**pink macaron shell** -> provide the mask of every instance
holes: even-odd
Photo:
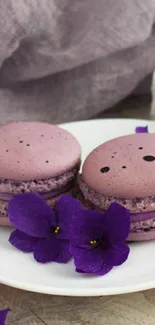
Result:
[[[11,226],[10,227],[12,226],[10,221],[8,217],[7,216],[3,216],[0,212],[0,226],[5,227]]]
[[[0,200],[0,226],[12,226],[8,216],[7,213],[8,207],[8,203],[9,202],[5,201]],[[46,200],[47,204],[52,208],[50,209],[54,209],[59,198],[59,196],[55,196],[55,197]],[[65,192],[64,194],[72,196],[73,195],[74,195],[75,188],[71,188],[71,189]]]
[[[46,179],[60,175],[70,170],[80,162],[81,150],[78,142],[71,134],[55,125],[43,123],[25,122],[21,122],[17,123],[13,123],[0,127],[0,178],[6,179],[21,180],[29,181],[30,180]]]
[[[155,134],[134,134],[122,137],[111,140],[103,144],[94,150],[87,158],[83,165],[82,176],[86,184],[93,190],[106,196],[111,196],[123,198],[141,198],[155,195]],[[151,156],[152,161],[148,161],[143,158],[147,156]]]
[[[140,233],[132,232],[134,233],[130,232],[128,237],[127,240],[128,241],[145,241],[154,240],[155,238],[155,230],[151,230],[153,231],[145,232],[138,232]]]

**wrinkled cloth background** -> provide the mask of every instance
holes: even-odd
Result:
[[[0,122],[4,123],[14,120],[36,120],[49,121],[55,123],[90,118],[100,113],[113,105],[132,92],[143,79],[153,72],[155,65],[155,30],[154,26],[155,20],[155,0],[96,0],[0,0]]]

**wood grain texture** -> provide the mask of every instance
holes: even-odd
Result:
[[[118,296],[89,298],[64,297],[44,295],[26,292],[0,285],[0,309],[5,308],[9,306],[12,310],[7,319],[7,325],[84,325],[92,325],[96,324],[101,325],[132,325],[130,324],[139,325],[151,325],[155,324],[155,290]]]
[[[0,285],[0,310],[9,306],[12,310],[8,317],[6,325],[115,325],[155,325],[155,290],[118,296],[90,298],[83,298],[65,297],[51,296],[25,292],[2,285]],[[129,99],[119,105],[115,109],[104,114],[102,117],[129,117],[148,118],[150,101],[149,97],[136,98]]]

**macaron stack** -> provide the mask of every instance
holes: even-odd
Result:
[[[48,203],[52,207],[54,207],[59,195],[63,193],[73,194],[75,181],[80,167],[81,155],[81,151],[79,143],[71,134],[55,125],[40,123],[20,123],[12,123],[1,127],[0,130],[0,209],[0,225],[9,225],[9,221],[7,217],[7,210],[8,202],[14,195],[27,192],[39,193]]]
[[[79,185],[82,196],[82,201],[86,206],[105,211],[112,202],[116,202],[127,208],[131,214],[131,225],[130,234],[128,239],[132,241],[147,240],[155,239],[155,134],[135,134],[111,140],[99,146],[90,153],[83,165],[82,173],[79,177]]]

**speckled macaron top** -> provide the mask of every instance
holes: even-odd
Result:
[[[23,122],[13,123],[0,127],[0,178],[6,179],[21,180],[23,181],[43,179],[54,177],[60,175],[76,166],[80,161],[81,152],[79,143],[71,134],[57,126],[45,123]]]
[[[155,134],[134,134],[111,140],[97,147],[87,158],[84,163],[82,171],[82,177],[85,183],[92,189],[104,195],[125,198],[129,198],[155,196]]]

